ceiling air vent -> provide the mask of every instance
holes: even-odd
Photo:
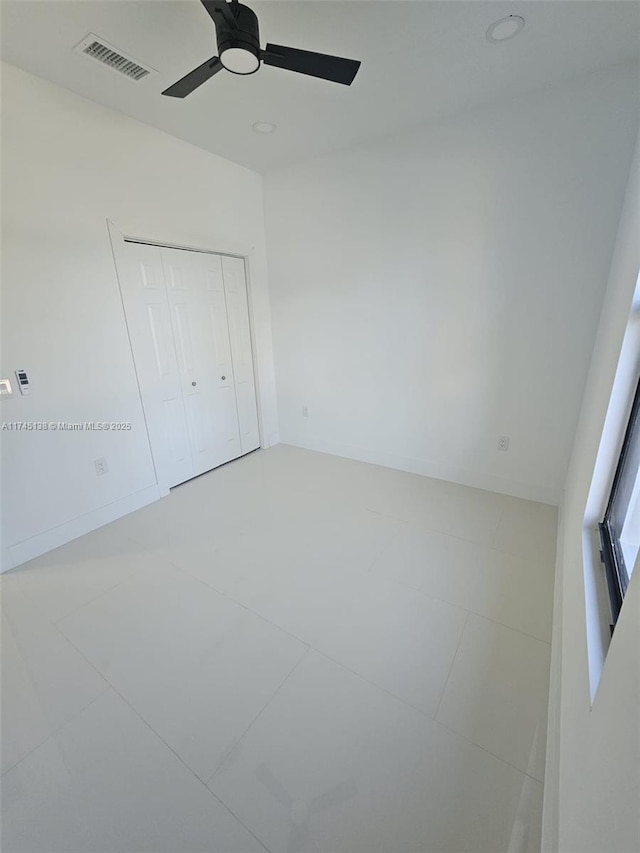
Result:
[[[97,61],[111,69],[135,81],[140,81],[155,71],[151,67],[143,65],[104,40],[94,34],[90,33],[75,47],[74,51]]]

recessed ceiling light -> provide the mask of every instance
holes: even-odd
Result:
[[[486,37],[489,42],[501,42],[512,38],[520,32],[525,24],[524,18],[518,15],[509,15],[491,24],[487,30]]]
[[[252,127],[255,132],[263,134],[269,134],[274,132],[277,130],[277,126],[274,123],[262,121],[258,121],[253,124]]]

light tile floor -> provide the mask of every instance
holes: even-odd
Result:
[[[552,507],[285,446],[257,452],[173,490],[169,497],[2,576],[2,850],[6,853],[195,853],[310,852],[317,853],[531,853],[539,851],[556,522]]]

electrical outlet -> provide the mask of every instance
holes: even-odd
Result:
[[[302,408],[302,415],[304,418],[308,418],[309,416],[309,407],[306,405],[305,404]]]
[[[510,439],[509,436],[499,436],[498,438],[497,449],[504,452],[508,451]]]
[[[97,476],[102,476],[108,473],[108,468],[106,458],[102,457],[102,458],[94,460],[95,467]]]

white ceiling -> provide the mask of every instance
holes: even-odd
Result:
[[[259,17],[263,46],[267,41],[360,59],[363,64],[353,86],[347,87],[267,67],[246,78],[222,72],[184,100],[162,97],[162,90],[216,52],[214,26],[198,0],[39,0],[2,0],[2,59],[84,96],[215,153],[261,172],[426,123],[434,118],[520,94],[580,74],[637,58],[639,50],[640,4],[634,0],[513,0],[385,1],[291,0],[287,2],[249,0]],[[137,84],[71,50],[89,31],[97,34],[133,57],[159,72]],[[523,32],[512,40],[494,46],[484,38],[488,24],[512,12],[527,19]],[[257,134],[250,128],[255,121],[275,122],[279,130],[268,136]]]

